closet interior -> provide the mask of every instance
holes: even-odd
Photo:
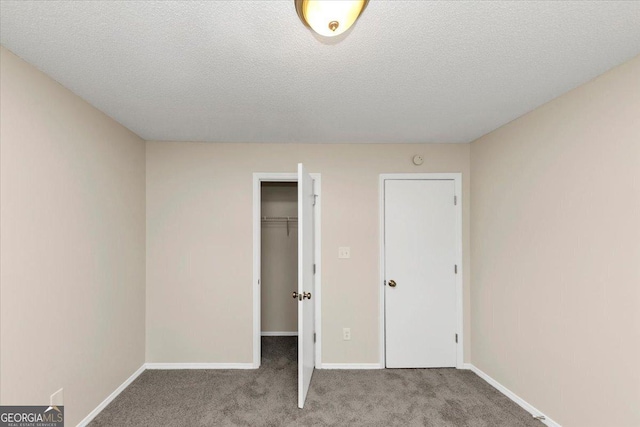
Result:
[[[262,182],[261,187],[261,326],[263,357],[265,349],[265,337],[292,337],[287,339],[276,339],[280,342],[286,342],[287,346],[295,343],[298,327],[298,301],[292,298],[292,292],[297,290],[298,258],[298,225],[297,182]]]

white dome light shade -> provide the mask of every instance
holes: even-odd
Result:
[[[330,37],[336,36],[343,33],[350,28],[362,12],[369,0],[296,0],[295,3],[298,14],[303,21],[311,27],[314,31],[323,36]]]

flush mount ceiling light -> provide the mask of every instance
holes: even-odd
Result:
[[[368,0],[295,0],[295,5],[298,15],[304,24],[310,27],[319,34],[326,37],[332,37],[343,33],[353,25],[367,5]]]

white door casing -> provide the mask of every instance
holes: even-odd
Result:
[[[314,280],[314,208],[315,200],[313,179],[306,171],[301,162],[298,166],[298,294],[298,407],[303,408],[313,373],[315,363],[314,359],[315,351],[314,326],[315,320],[313,299],[315,295]]]
[[[456,183],[453,179],[385,179],[383,183],[384,248],[383,252],[384,289],[386,367],[394,368],[458,367],[458,345],[456,335],[459,329],[457,276],[459,272],[458,217]],[[389,286],[392,279],[396,287]]]

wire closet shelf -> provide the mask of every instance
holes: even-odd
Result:
[[[290,232],[289,226],[290,222],[296,222],[298,221],[298,217],[286,216],[265,216],[261,217],[261,222],[266,223],[286,223],[287,236],[289,236]]]

